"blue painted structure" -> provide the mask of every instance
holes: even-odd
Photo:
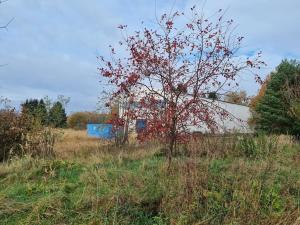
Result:
[[[144,119],[137,119],[136,122],[136,132],[139,133],[141,132],[146,128],[147,124],[146,120]]]
[[[112,124],[87,124],[87,132],[88,136],[93,137],[95,137],[105,139],[110,139],[114,138],[114,135],[113,128]]]

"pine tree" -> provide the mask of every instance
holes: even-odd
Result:
[[[38,104],[38,107],[36,109],[36,114],[39,119],[40,120],[42,125],[48,125],[48,115],[45,103],[44,103],[43,99],[41,99]]]
[[[46,106],[43,100],[33,99],[28,100],[28,98],[22,105],[22,113],[25,114],[36,122],[40,123],[40,125],[47,125],[47,120],[48,122],[47,116],[48,118]]]
[[[65,110],[63,106],[60,102],[56,102],[52,107],[49,112],[49,121],[51,126],[58,128],[62,128],[66,126],[67,118]]]
[[[254,118],[256,122],[256,129],[259,131],[265,131],[271,133],[281,133],[298,134],[300,129],[300,124],[296,121],[293,118],[289,113],[289,109],[291,105],[290,101],[286,101],[285,94],[286,90],[284,89],[286,82],[292,81],[296,76],[300,69],[300,65],[297,61],[292,61],[284,60],[276,69],[276,71],[271,73],[270,78],[267,84],[266,90],[264,96],[257,103],[254,110]]]

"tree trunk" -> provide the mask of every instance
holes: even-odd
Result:
[[[171,164],[174,151],[174,148],[176,145],[175,146],[176,142],[176,118],[173,118],[172,120],[172,124],[169,137],[169,141],[168,156],[168,169],[170,169]]]
[[[123,145],[129,142],[128,138],[129,134],[129,121],[128,118],[124,125],[123,135],[122,140],[122,145]]]
[[[174,143],[174,138],[171,137],[170,144],[169,142],[168,155],[168,169],[170,169],[171,164],[173,155],[174,145],[175,141]]]

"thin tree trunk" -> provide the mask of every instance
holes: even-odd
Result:
[[[176,142],[176,120],[174,117],[173,120],[172,125],[169,138],[169,142],[168,157],[168,169],[170,169],[171,164],[174,151],[174,149]]]
[[[168,151],[168,171],[170,168],[171,164],[173,155],[174,145],[174,137],[171,137]]]
[[[129,142],[128,138],[129,134],[129,121],[127,120],[124,126],[124,132],[122,140],[122,145],[123,145]]]

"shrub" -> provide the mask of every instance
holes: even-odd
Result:
[[[56,138],[57,140],[58,133],[49,128],[46,128],[42,126],[39,120],[35,120],[30,116],[25,115],[27,114],[19,114],[13,109],[4,109],[0,111],[0,161],[5,161],[14,156],[21,156],[25,154],[31,155],[35,157],[50,157],[54,156],[54,151],[53,149]]]
[[[0,110],[0,161],[4,161],[7,160],[12,153],[16,153],[19,154],[22,149],[21,147],[23,141],[23,137],[27,130],[21,117],[19,117],[15,110],[11,109],[2,109],[4,110]]]
[[[60,132],[53,130],[55,129],[49,128],[43,128],[41,129],[32,131],[27,133],[27,134],[24,138],[22,148],[24,153],[28,154],[34,157],[49,158],[54,157],[55,155],[54,149],[54,145],[56,141],[60,134]]]

